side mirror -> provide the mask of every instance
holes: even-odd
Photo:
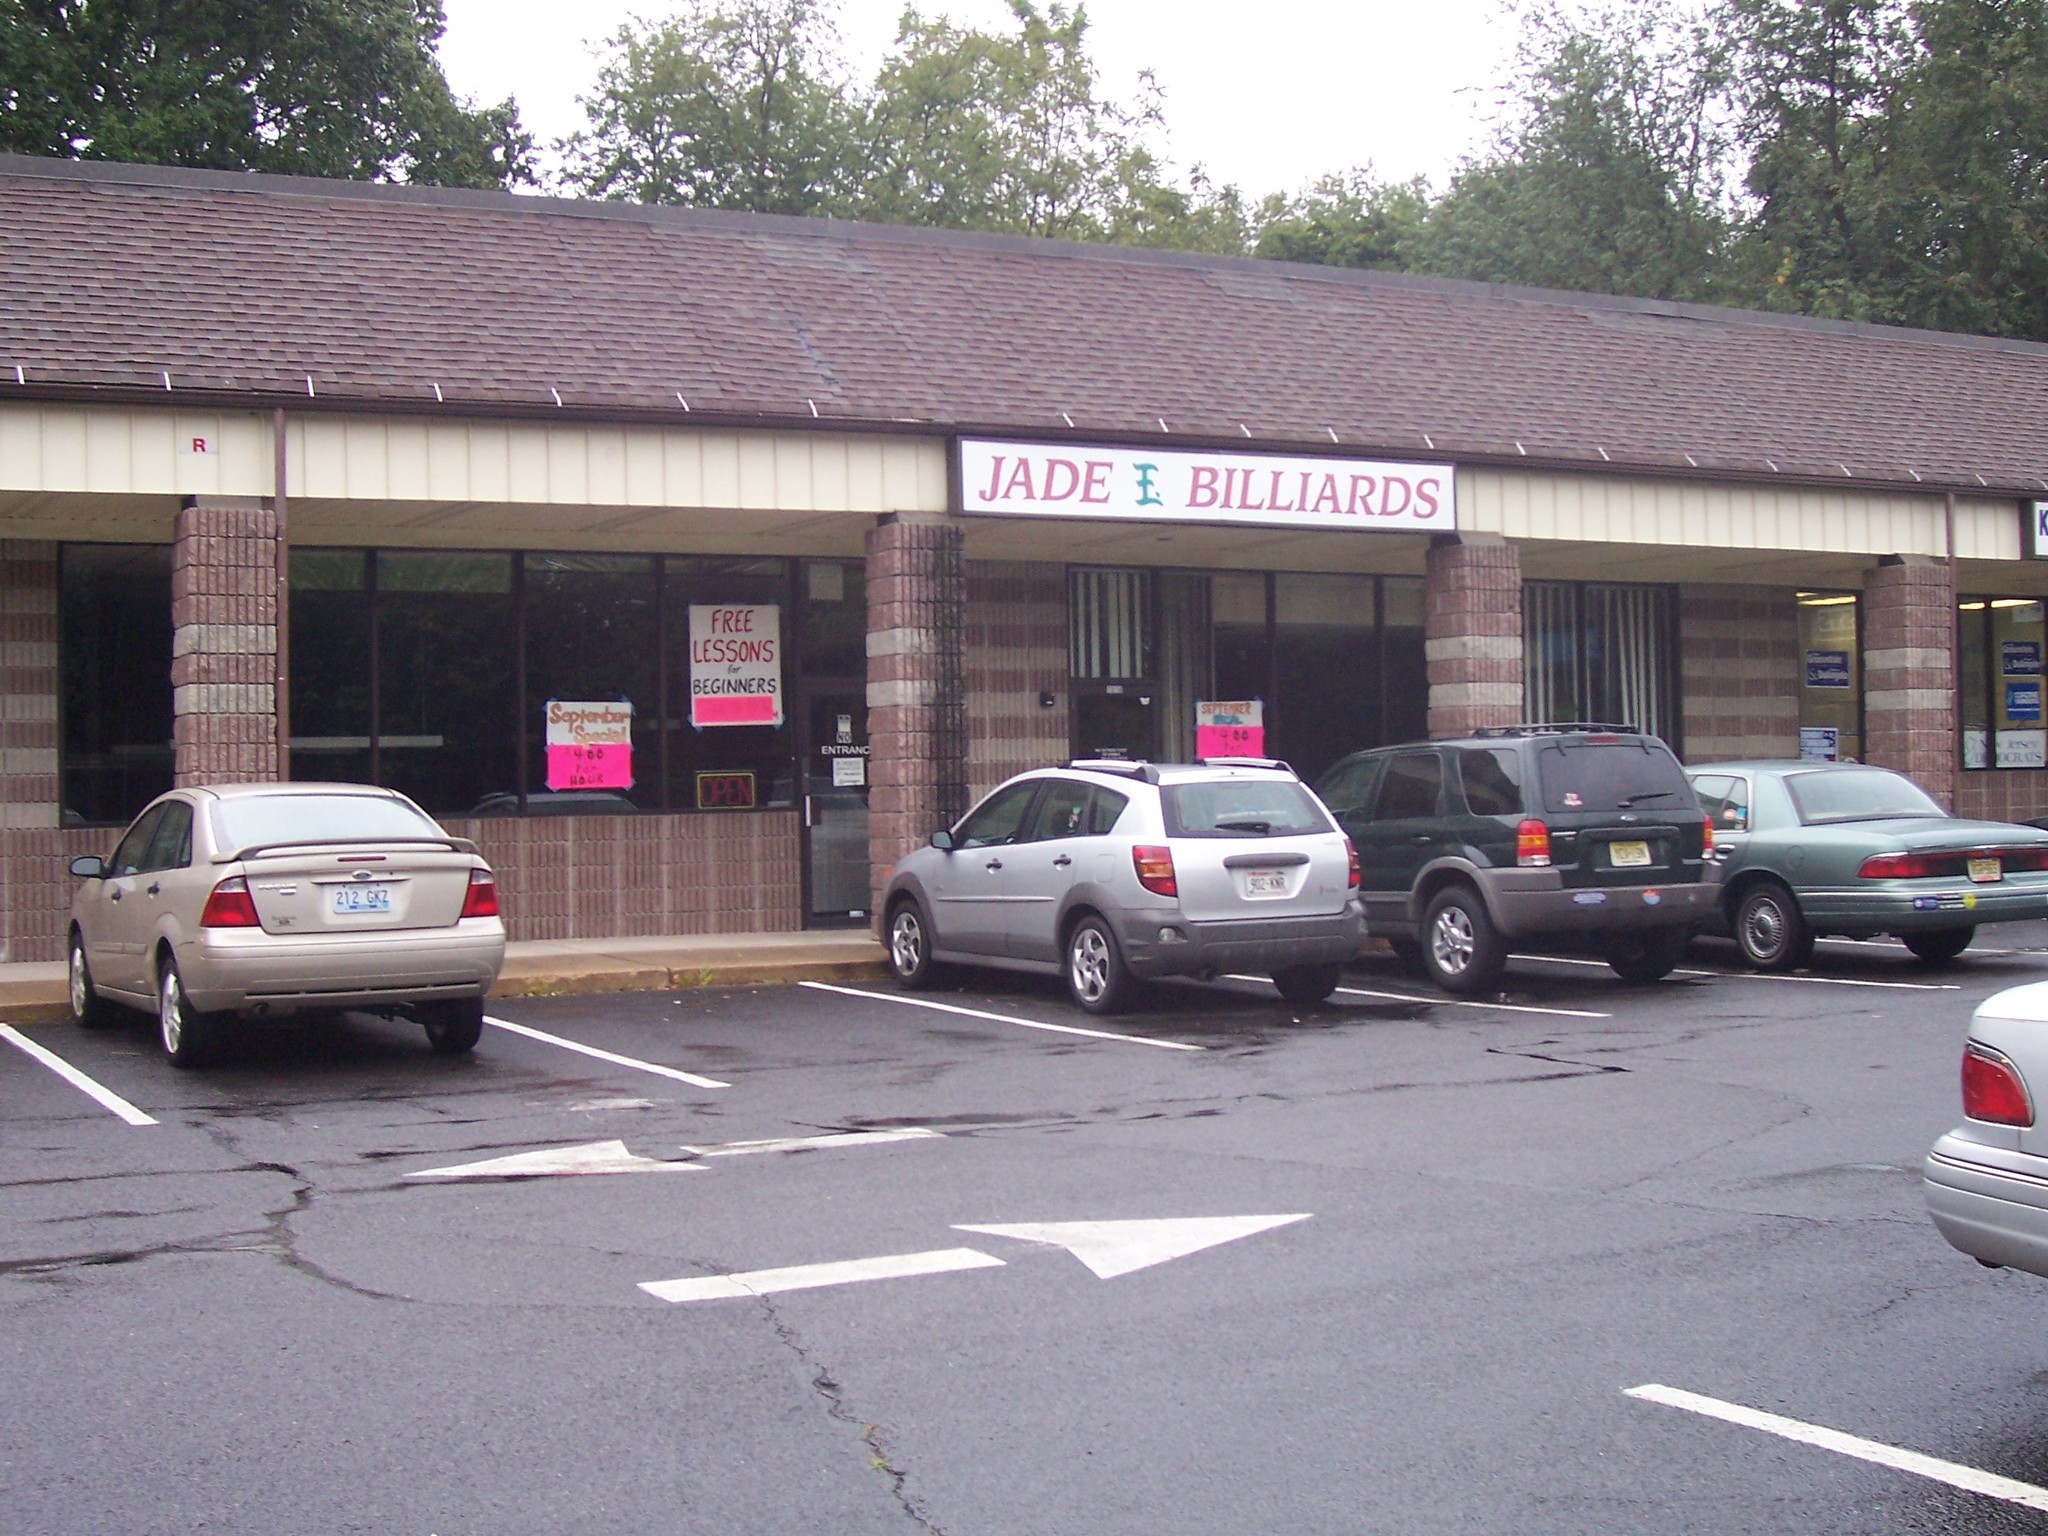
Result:
[[[104,878],[106,874],[106,865],[99,856],[82,856],[73,859],[69,865],[69,874],[81,878]]]
[[[944,851],[949,851],[953,849],[954,843],[950,830],[941,829],[932,833],[929,841],[931,847]]]

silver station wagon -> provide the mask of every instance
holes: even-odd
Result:
[[[1365,937],[1356,857],[1320,801],[1285,765],[1251,760],[1218,760],[1188,766],[1092,760],[1023,774],[999,786],[954,826],[896,862],[878,908],[892,972],[907,987],[929,985],[935,963],[954,962],[1063,975],[1075,1004],[1089,1013],[1111,1013],[1128,1004],[1137,980],[1174,975],[1205,977],[1240,970],[1268,973],[1287,1000],[1304,1006],[1330,996]]]
[[[229,1015],[275,1016],[310,1008],[352,1008],[405,1014],[421,1022],[435,1051],[452,1054],[472,1049],[482,1034],[484,997],[502,965],[506,942],[493,873],[469,841],[449,835],[410,800],[394,792],[352,784],[269,783],[187,787],[159,797],[128,827],[110,858],[76,858],[69,868],[83,882],[74,899],[68,940],[70,1008],[82,1025],[107,1021],[110,1002],[156,1013],[163,1051],[179,1067],[199,1064],[217,1049],[220,1022]]]

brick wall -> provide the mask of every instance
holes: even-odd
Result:
[[[966,569],[967,595],[964,662],[968,725],[967,773],[970,798],[976,798],[1015,773],[1066,761],[1069,751],[1067,574],[1064,565],[1032,562],[969,562]],[[1043,692],[1054,696],[1052,708],[1039,704]]]
[[[1955,676],[1955,600],[1946,563],[1919,557],[1898,557],[1879,565],[1866,580],[1864,598],[1865,760],[1906,773],[1945,806],[1954,803],[1958,770]]]
[[[54,828],[58,823],[58,758],[57,551],[54,543],[0,540],[0,826],[9,829]]]
[[[1693,762],[1764,758],[1795,758],[1798,754],[1799,687],[1802,680],[1795,589],[1700,584],[1680,589],[1678,650],[1680,658],[1684,753]]]
[[[1461,735],[1475,728],[1516,723],[1524,718],[1521,576],[1518,549],[1504,542],[1462,541],[1451,535],[1433,542],[1427,556],[1425,636],[1429,695],[1427,722],[1432,739]]]
[[[873,888],[877,893],[893,861],[963,810],[966,796],[966,713],[964,672],[965,572],[959,528],[941,524],[889,520],[870,532],[867,543],[870,858]]]
[[[257,500],[240,498],[196,498],[178,513],[174,540],[172,590],[175,782],[179,784],[276,779],[276,553],[274,512]]]
[[[1954,811],[1959,816],[2002,821],[2019,821],[2048,815],[2048,771],[2038,770],[1956,771]]]

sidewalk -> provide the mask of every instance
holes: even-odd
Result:
[[[492,997],[540,996],[789,982],[805,980],[872,981],[886,976],[883,947],[865,930],[830,930],[794,933],[738,934],[516,942],[510,945]],[[0,1020],[13,1023],[48,1022],[67,1016],[66,967],[62,962],[0,963]]]

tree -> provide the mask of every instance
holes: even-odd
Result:
[[[854,195],[861,111],[843,80],[836,29],[820,0],[698,0],[672,21],[620,29],[592,94],[582,99],[591,127],[565,142],[567,186],[587,196],[798,214],[842,212]]]
[[[273,0],[253,5],[230,0],[0,0],[0,148],[20,153],[363,179],[391,179],[469,186],[500,186],[532,180],[531,145],[511,101],[480,109],[455,99],[435,55],[445,24],[440,0]]]
[[[1425,244],[1432,207],[1428,186],[1421,177],[1397,183],[1380,182],[1369,165],[1323,177],[1303,193],[1291,199],[1276,193],[1264,200],[1258,212],[1255,254],[1263,258],[1336,266],[1416,271],[1425,259]]]

